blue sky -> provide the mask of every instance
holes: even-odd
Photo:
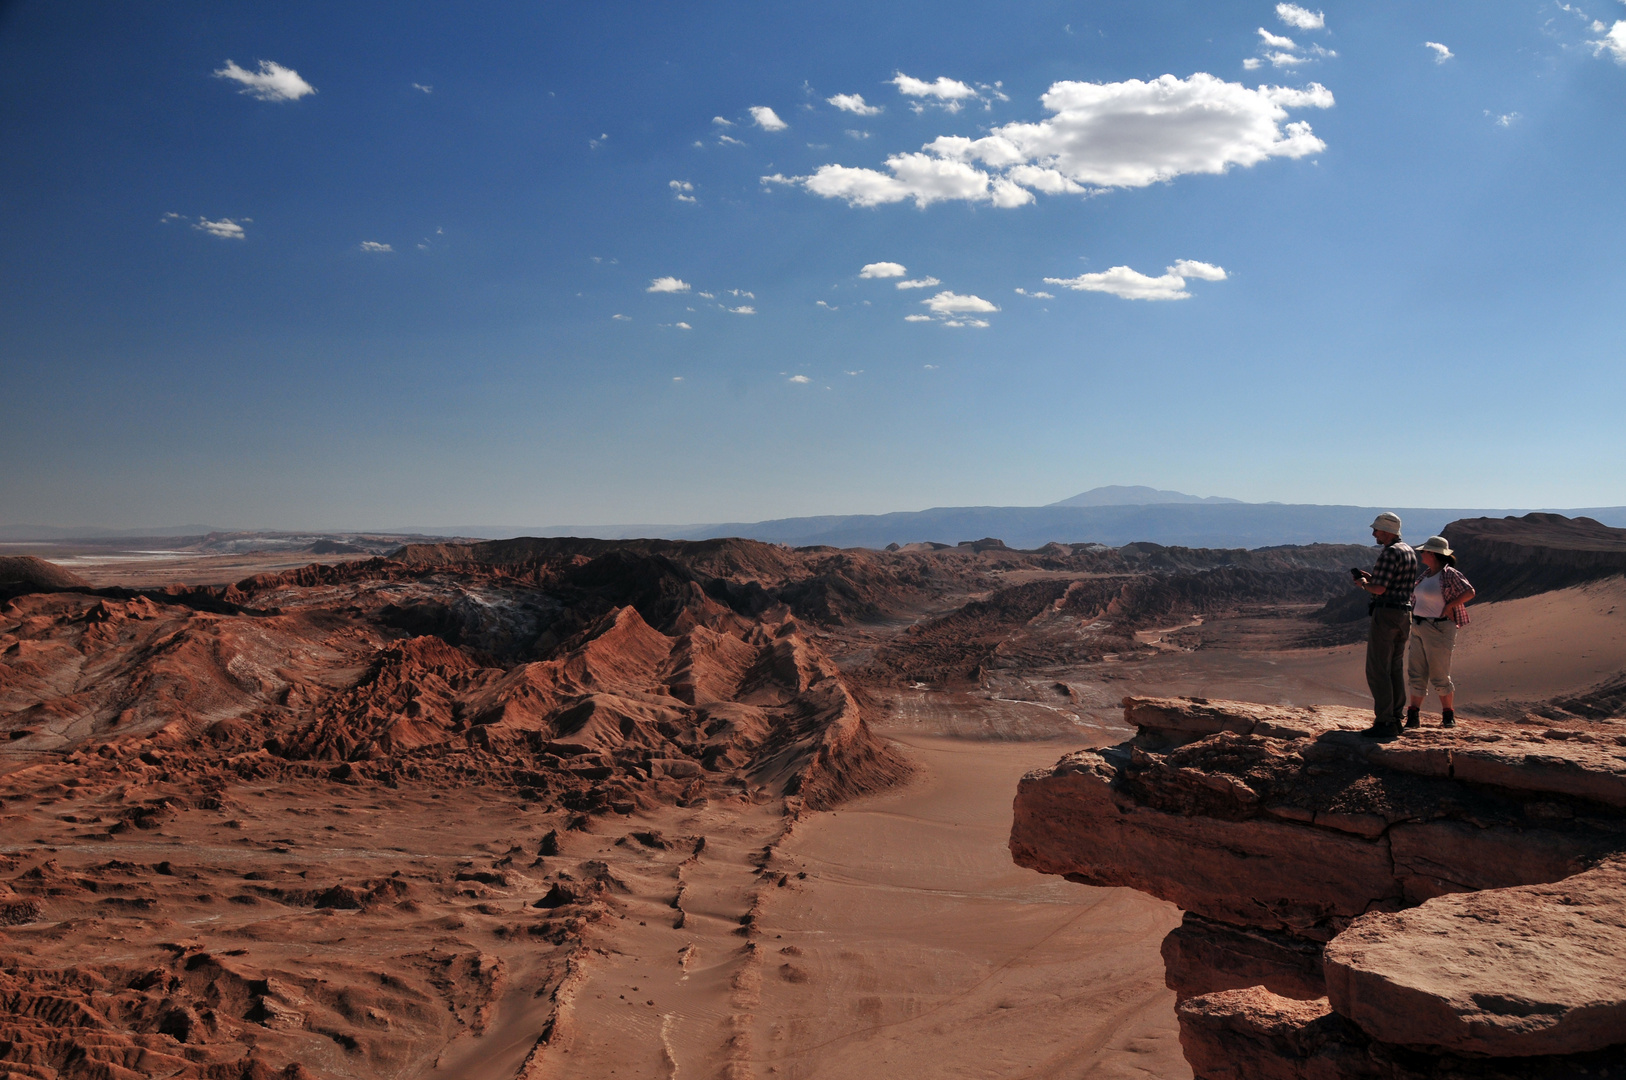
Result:
[[[317,528],[704,521],[1053,501],[1100,484],[1139,484],[1253,500],[1449,506],[1590,506],[1626,503],[1626,258],[1619,198],[1626,174],[1626,3],[1154,3],[710,5],[9,4],[0,21],[0,523]]]

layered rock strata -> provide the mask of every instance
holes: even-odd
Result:
[[[1185,920],[1163,943],[1168,983],[1177,993],[1183,1045],[1198,1077],[1626,1076],[1626,721],[1576,722],[1563,727],[1476,721],[1453,730],[1423,729],[1394,742],[1374,743],[1356,734],[1370,716],[1354,709],[1281,707],[1194,699],[1125,699],[1125,716],[1140,734],[1120,746],[1075,753],[1022,779],[1010,844],[1017,863],[1087,884],[1134,887],[1185,908]]]

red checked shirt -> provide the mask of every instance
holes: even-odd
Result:
[[[1465,576],[1452,566],[1445,566],[1440,570],[1442,596],[1448,609],[1460,598],[1474,590]],[[1468,625],[1469,620],[1465,604],[1454,608],[1451,612],[1454,623],[1459,628]]]

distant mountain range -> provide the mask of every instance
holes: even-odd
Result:
[[[920,542],[956,543],[994,537],[1015,548],[1038,548],[1049,542],[1121,545],[1137,541],[1192,547],[1253,548],[1291,544],[1364,542],[1370,538],[1370,523],[1379,512],[1393,509],[1402,516],[1406,539],[1418,543],[1457,519],[1519,515],[1541,508],[1408,508],[1310,504],[1248,503],[1221,497],[1201,497],[1140,486],[1099,487],[1053,504],[1036,507],[948,507],[873,515],[833,515],[756,521],[682,525],[654,524],[608,526],[460,525],[450,529],[415,526],[388,533],[497,539],[518,536],[574,536],[606,539],[655,538],[690,540],[737,537],[796,546],[882,547]],[[0,540],[53,540],[118,535],[114,530],[75,530],[0,526]],[[1586,516],[1613,527],[1626,527],[1626,506],[1555,510],[1570,517]],[[144,530],[146,537],[183,531]]]

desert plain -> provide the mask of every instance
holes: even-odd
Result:
[[[506,541],[408,545],[382,558],[361,550],[317,561],[278,552],[63,559],[68,571],[13,567],[0,634],[0,1076],[53,1077],[1191,1077],[1160,947],[1183,913],[1144,892],[1074,883],[1012,862],[1012,802],[1024,773],[1133,737],[1125,697],[1191,697],[1296,706],[1364,706],[1362,623],[1341,617],[1343,567],[1373,554],[1355,545],[1215,552],[1073,544],[1017,553],[994,541],[883,552],[788,549],[748,542]],[[1619,716],[1626,657],[1626,576],[1588,565],[1477,602],[1455,658],[1460,726],[1530,717]]]

